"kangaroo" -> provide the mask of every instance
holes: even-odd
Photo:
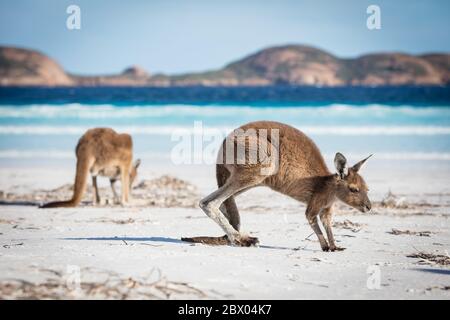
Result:
[[[251,150],[251,141],[256,139],[258,143],[265,142],[269,149],[277,153],[278,163],[275,167],[272,162],[268,167],[263,158],[271,157],[270,151],[264,150],[255,163],[240,161],[239,156],[233,153],[233,161],[219,161],[216,165],[216,174],[218,189],[200,201],[199,205],[206,215],[213,219],[225,232],[226,236],[219,238],[231,244],[239,246],[250,246],[259,244],[257,238],[240,234],[240,217],[235,201],[235,196],[241,193],[258,186],[267,186],[273,190],[291,197],[307,205],[306,217],[314,232],[317,236],[323,251],[345,250],[335,245],[332,229],[332,206],[337,199],[363,212],[368,212],[371,208],[371,203],[368,197],[368,188],[364,180],[358,173],[362,166],[370,156],[362,160],[351,167],[347,169],[347,160],[341,153],[337,153],[334,160],[337,173],[330,173],[318,148],[310,138],[300,131],[288,125],[276,122],[263,121],[249,123],[240,127],[241,131],[255,130],[259,134],[255,137],[246,136],[245,140],[237,139],[233,132],[224,140],[217,159],[226,156],[227,144],[231,141],[233,149],[244,148],[246,161]],[[325,229],[328,241],[324,237],[318,222],[319,217]],[[271,133],[274,129],[278,130],[278,141],[273,141]],[[198,241],[193,238],[186,239],[187,241],[204,242],[204,237],[198,237]],[[259,133],[263,128],[268,133],[264,136]]]
[[[94,205],[100,202],[97,184],[97,175],[109,177],[115,200],[119,201],[118,196],[114,187],[115,182],[120,178],[122,186],[121,203],[124,204],[129,201],[129,192],[134,181],[137,175],[137,169],[140,164],[140,159],[132,165],[132,137],[128,134],[119,134],[109,128],[95,128],[87,131],[79,140],[76,149],[77,162],[73,196],[71,200],[47,203],[40,208],[71,207],[75,207],[80,203],[86,188],[89,172],[92,176],[92,180],[94,191]]]

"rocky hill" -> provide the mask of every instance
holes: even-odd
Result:
[[[176,75],[167,75],[161,74],[151,75],[138,66],[127,68],[122,74],[98,76],[84,76],[67,74],[57,63],[41,53],[31,50],[4,47],[0,47],[0,85],[6,86],[17,85],[71,86],[177,86],[199,85],[210,86],[226,86],[249,85],[258,86],[284,84],[326,86],[359,85],[450,85],[450,54],[429,54],[418,56],[401,53],[384,53],[364,55],[353,59],[342,59],[320,49],[298,45],[288,45],[265,49],[231,63],[220,69],[207,72]]]
[[[33,50],[8,47],[0,47],[0,86],[35,86],[39,85],[48,86],[60,86],[77,85],[65,72],[58,63],[43,54]]]
[[[76,84],[80,86],[145,86],[149,84],[151,78],[150,74],[146,72],[143,68],[137,66],[133,66],[126,69],[121,73],[116,75],[90,76],[85,76],[71,75],[71,77]]]

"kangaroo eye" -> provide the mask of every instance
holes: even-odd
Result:
[[[351,192],[355,193],[359,192],[359,189],[351,187],[349,188]]]

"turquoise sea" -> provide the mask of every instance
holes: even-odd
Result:
[[[119,132],[127,132],[133,135],[136,156],[154,161],[170,159],[171,152],[177,143],[173,134],[182,130],[196,135],[214,133],[218,130],[225,135],[233,129],[247,122],[257,120],[274,120],[290,124],[300,129],[312,137],[326,157],[332,157],[337,150],[352,158],[357,158],[373,153],[378,160],[413,161],[417,160],[432,161],[450,161],[450,109],[449,88],[442,88],[434,93],[429,91],[422,93],[413,88],[374,92],[370,87],[365,95],[361,91],[351,94],[351,89],[331,92],[317,88],[311,92],[276,92],[265,96],[262,87],[253,91],[234,89],[231,94],[219,89],[215,94],[213,89],[190,88],[152,91],[153,96],[141,88],[104,89],[78,93],[72,89],[0,89],[0,164],[9,166],[36,161],[62,161],[74,159],[74,149],[78,139],[89,127],[110,127]],[[205,138],[204,145],[212,142]]]

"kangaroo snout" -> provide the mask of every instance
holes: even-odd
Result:
[[[372,206],[369,200],[368,202],[364,203],[361,208],[361,210],[364,214],[365,213],[370,211]]]

